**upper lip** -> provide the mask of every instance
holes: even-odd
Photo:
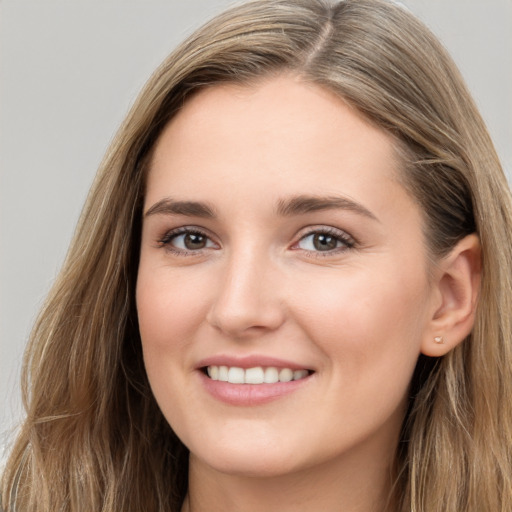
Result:
[[[197,366],[198,368],[202,368],[210,366],[219,366],[238,367],[244,369],[259,367],[265,367],[288,368],[292,370],[300,370],[305,369],[312,370],[308,366],[299,363],[278,358],[261,355],[236,356],[219,354],[204,359],[199,362]]]

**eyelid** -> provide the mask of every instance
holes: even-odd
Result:
[[[212,247],[206,247],[201,249],[193,250],[182,249],[175,247],[173,247],[171,243],[173,239],[181,235],[192,234],[198,234],[204,236],[216,246],[220,247],[214,236],[206,229],[193,225],[187,225],[168,230],[166,230],[162,236],[158,237],[157,242],[158,247],[163,248],[172,253],[183,256],[192,255],[197,255],[201,254],[206,250],[212,250]]]
[[[291,248],[293,250],[302,250],[300,251],[311,253],[318,257],[330,256],[344,252],[357,246],[357,240],[344,230],[332,226],[320,225],[319,225],[305,227],[297,234],[296,239]],[[311,251],[298,247],[298,244],[307,237],[316,234],[326,234],[334,237],[340,240],[345,246],[326,251]]]

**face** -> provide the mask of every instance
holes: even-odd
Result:
[[[147,183],[137,290],[137,304],[146,370],[157,402],[173,429],[191,451],[192,463],[222,472],[251,475],[276,475],[329,464],[342,465],[361,457],[390,462],[404,415],[407,390],[427,327],[432,301],[420,212],[399,181],[400,166],[391,138],[323,88],[284,75],[250,87],[223,85],[206,89],[194,96],[168,125],[157,143]]]

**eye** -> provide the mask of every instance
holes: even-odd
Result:
[[[354,240],[349,235],[339,230],[331,229],[318,230],[311,232],[300,238],[295,247],[296,248],[310,252],[334,252],[351,248],[354,246]]]
[[[166,234],[159,242],[160,245],[165,247],[169,250],[178,253],[188,253],[201,251],[202,249],[217,248],[217,245],[204,233],[198,230],[187,228],[181,228],[178,230],[174,230]]]

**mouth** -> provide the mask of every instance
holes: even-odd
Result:
[[[294,381],[303,380],[312,374],[313,370],[303,369],[279,368],[271,366],[267,367],[259,366],[248,368],[244,368],[233,366],[224,366],[211,365],[201,368],[202,372],[213,381],[225,382],[233,384],[267,384],[284,383]]]
[[[302,389],[308,389],[314,381],[312,377],[315,371],[296,362],[260,354],[255,354],[242,357],[238,357],[226,354],[219,354],[208,358],[201,361],[197,368],[204,388],[213,398],[231,406],[258,406],[281,399]]]

